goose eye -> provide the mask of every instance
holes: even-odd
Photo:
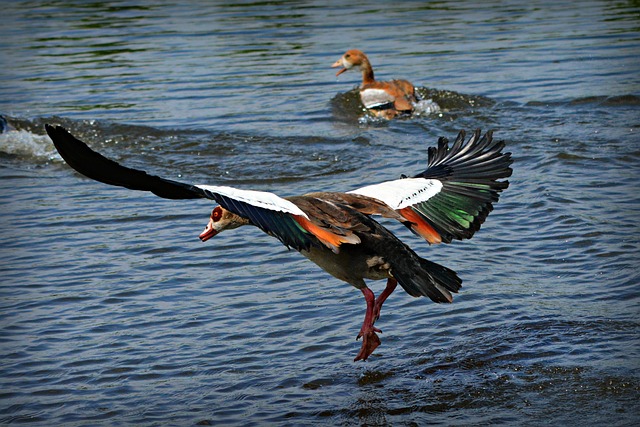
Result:
[[[214,222],[216,222],[220,220],[222,216],[222,209],[219,207],[217,207],[212,211],[211,218]]]

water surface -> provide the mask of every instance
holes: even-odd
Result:
[[[192,2],[179,6],[171,3],[24,1],[4,4],[0,40],[0,110],[11,128],[0,136],[0,272],[0,423],[46,425],[489,425],[636,425],[640,409],[639,325],[640,105],[640,8],[636,2],[485,2],[482,7],[466,2],[272,2]],[[205,201],[171,201],[86,180],[63,163],[44,134],[43,123],[62,124],[99,151],[127,165],[186,182],[231,185],[292,195],[317,190],[346,190],[424,169],[427,148],[443,135],[453,139],[460,129],[494,129],[515,157],[510,186],[473,240],[431,247],[392,222],[383,222],[421,255],[456,270],[465,282],[452,305],[438,305],[397,292],[386,302],[380,320],[382,344],[366,363],[352,363],[365,306],[360,292],[340,282],[258,230],[247,227],[221,234],[203,245],[197,238],[213,206]],[[349,47],[368,52],[378,78],[408,78],[443,110],[389,123],[363,119],[354,90],[359,76],[352,72],[336,77],[330,66]],[[378,293],[384,283],[370,284]]]

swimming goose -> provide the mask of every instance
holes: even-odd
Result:
[[[362,76],[362,83],[360,87],[360,95],[362,103],[370,112],[376,116],[391,119],[400,114],[409,114],[414,110],[414,105],[417,101],[414,86],[409,82],[405,80],[394,80],[382,82],[375,80],[373,69],[367,56],[360,50],[352,49],[347,52],[331,66],[334,68],[343,67],[335,74],[337,76],[351,69],[361,70]]]
[[[452,294],[460,289],[462,281],[453,270],[422,258],[374,219],[374,215],[395,219],[432,244],[470,238],[480,228],[502,191],[508,187],[508,181],[497,181],[511,175],[511,154],[502,152],[504,142],[493,142],[491,131],[482,136],[478,129],[465,144],[465,134],[461,131],[450,149],[446,138],[440,138],[438,146],[428,149],[428,168],[414,176],[362,187],[346,192],[319,192],[284,198],[272,193],[215,185],[192,185],[163,178],[121,165],[92,150],[62,127],[46,125],[46,130],[56,148],[68,165],[87,177],[108,184],[135,190],[149,191],[160,197],[170,199],[211,199],[218,203],[199,239],[206,241],[223,231],[246,225],[252,225],[277,238],[286,246],[296,250],[335,277],[352,285],[363,293],[366,303],[365,318],[356,339],[362,338],[361,349],[353,361],[366,360],[380,343],[377,333],[382,331],[373,325],[378,320],[383,303],[399,284],[411,297],[425,296],[438,303],[452,302]],[[377,298],[364,280],[387,280],[385,288]]]

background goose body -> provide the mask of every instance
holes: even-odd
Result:
[[[441,138],[437,148],[429,148],[428,168],[411,178],[384,182],[343,193],[337,192],[320,192],[284,198],[268,192],[239,189],[225,186],[193,185],[166,179],[120,165],[94,151],[63,128],[46,125],[46,130],[60,154],[70,166],[86,176],[101,182],[136,190],[150,191],[163,198],[174,199],[209,198],[220,204],[212,211],[209,222],[200,237],[204,242],[222,231],[252,224],[278,239],[286,246],[295,249],[329,273],[361,290],[367,304],[365,318],[357,338],[363,338],[362,346],[355,360],[366,360],[380,343],[374,324],[379,317],[382,304],[399,283],[410,296],[425,296],[436,302],[452,302],[452,293],[459,290],[462,281],[453,270],[424,259],[371,217],[377,215],[397,220],[430,243],[449,242],[453,239],[469,238],[478,230],[497,201],[500,192],[508,187],[508,181],[497,181],[511,175],[511,153],[501,153],[505,143],[493,141],[490,131],[483,138],[477,130],[465,144],[462,131],[450,149],[446,139]],[[376,298],[364,279],[375,280],[387,279],[386,289]]]
[[[362,103],[370,112],[376,116],[391,119],[400,114],[410,114],[414,109],[414,105],[417,101],[413,84],[406,80],[376,81],[374,75],[373,68],[368,58],[362,51],[355,49],[350,49],[343,56],[334,63],[331,67],[343,67],[335,74],[337,76],[351,69],[361,70],[362,76],[362,83],[359,90],[360,96]]]

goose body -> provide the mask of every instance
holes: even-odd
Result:
[[[355,49],[351,49],[346,52],[331,67],[343,67],[335,74],[337,76],[351,69],[360,70],[362,74],[362,82],[359,89],[360,96],[362,103],[370,112],[376,116],[391,119],[398,115],[407,114],[411,114],[414,109],[414,105],[417,101],[414,86],[409,81],[405,80],[377,81],[374,76],[373,68],[368,58],[362,51]]]
[[[211,185],[193,185],[166,179],[120,165],[96,152],[61,127],[46,125],[46,130],[60,154],[70,166],[85,176],[101,182],[136,190],[149,191],[165,199],[211,199],[218,203],[200,237],[203,242],[221,232],[250,224],[277,238],[286,246],[296,250],[333,276],[361,290],[367,305],[364,322],[358,335],[362,340],[362,346],[355,360],[366,360],[380,343],[374,324],[379,317],[382,305],[398,284],[412,297],[425,296],[436,302],[453,302],[452,293],[459,291],[462,281],[453,270],[422,258],[392,233],[376,221],[372,216],[381,216],[397,220],[430,243],[450,242],[454,239],[470,238],[480,227],[498,199],[500,192],[508,187],[508,181],[498,181],[511,175],[511,153],[501,153],[505,143],[493,141],[490,131],[482,137],[477,130],[465,144],[463,131],[450,149],[446,139],[441,138],[437,147],[428,149],[429,161],[426,170],[412,177],[366,186],[346,192],[319,192],[284,198],[273,193]],[[364,280],[387,280],[386,288],[376,297]]]

